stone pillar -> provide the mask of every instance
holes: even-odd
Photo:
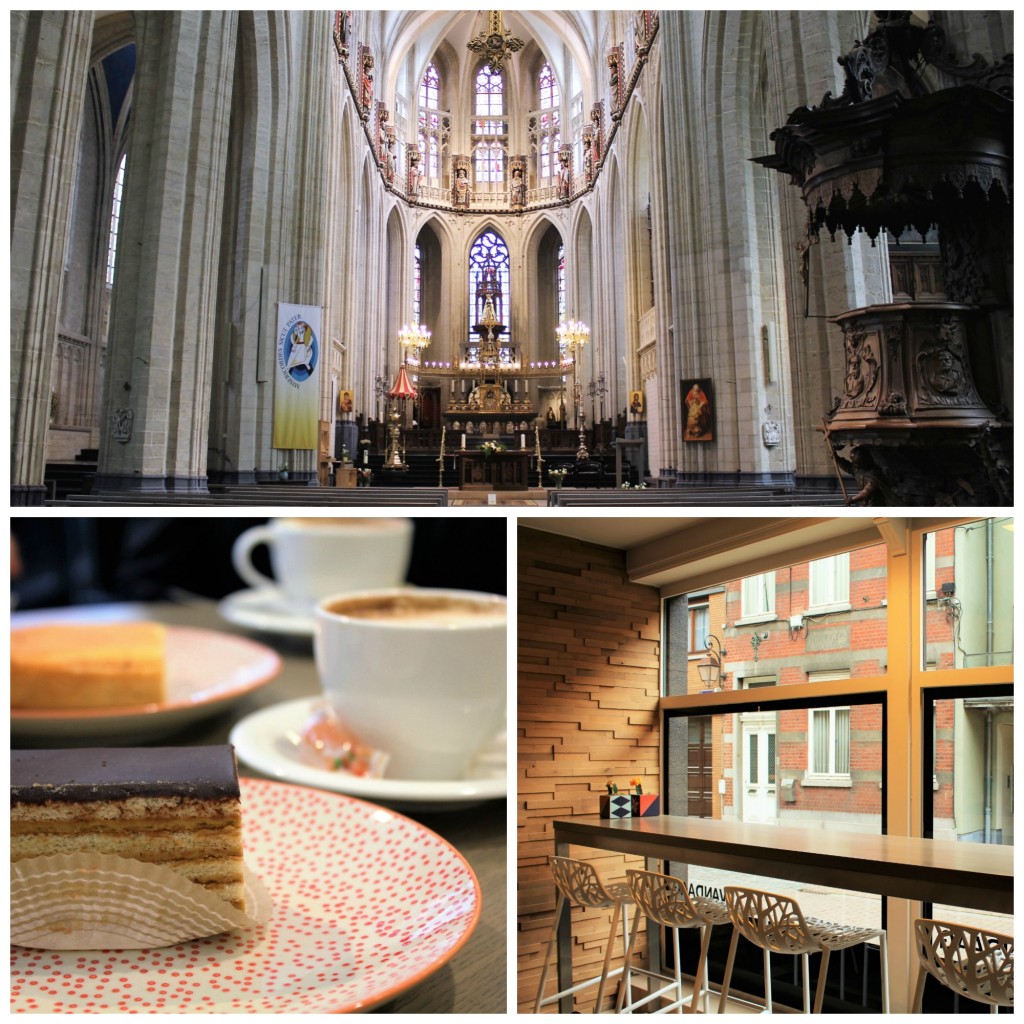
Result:
[[[212,359],[225,169],[236,34],[236,14],[232,12],[136,12],[137,69],[133,89],[132,131],[127,154],[123,217],[109,333],[104,406],[97,484],[97,490],[205,491]]]
[[[11,142],[11,352],[11,504],[42,504],[44,498],[45,444],[50,402],[51,374],[63,288],[64,264],[92,40],[93,12],[32,11],[12,13]]]

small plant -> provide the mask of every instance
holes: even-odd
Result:
[[[549,470],[548,474],[549,478],[553,481],[556,487],[562,485],[565,479],[568,474],[568,470],[564,468],[555,469]]]
[[[617,784],[610,780],[606,781],[606,788],[609,795],[617,795],[618,791]]]
[[[637,795],[642,795],[642,780],[638,778],[632,778],[629,780],[631,786],[634,787]]]
[[[500,442],[492,441],[486,441],[480,446],[480,450],[484,453],[485,458],[490,458],[492,455],[501,453],[507,450]]]

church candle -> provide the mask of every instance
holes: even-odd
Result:
[[[464,432],[461,436],[461,448],[464,449],[466,448],[466,436]]]

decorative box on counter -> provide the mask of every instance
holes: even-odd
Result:
[[[633,816],[631,794],[610,794],[600,796],[600,818],[605,819],[612,819],[629,818]]]
[[[657,816],[660,814],[659,803],[659,797],[655,794],[631,794],[631,813],[632,817],[642,817]]]
[[[600,796],[600,818],[609,820],[623,818],[657,816],[660,812],[659,807],[659,796],[652,794],[645,794],[641,792],[630,792],[620,793],[616,784],[610,780],[607,784],[608,794]],[[641,785],[638,779],[630,780],[631,788],[641,789]]]

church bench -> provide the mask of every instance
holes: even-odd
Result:
[[[548,492],[548,506],[553,507],[605,506],[638,506],[642,507],[665,506],[717,505],[729,507],[845,505],[842,496],[834,494],[808,494],[765,491],[703,491],[681,487],[665,489],[597,492],[554,490]]]
[[[51,506],[144,506],[253,507],[328,507],[333,508],[386,506],[412,506],[435,507],[448,505],[446,491],[434,491],[421,494],[393,495],[384,490],[365,497],[354,498],[350,495],[332,493],[329,500],[310,501],[308,495],[299,494],[286,498],[276,495],[250,496],[157,493],[145,496],[139,494],[73,495],[63,500],[47,502]]]

